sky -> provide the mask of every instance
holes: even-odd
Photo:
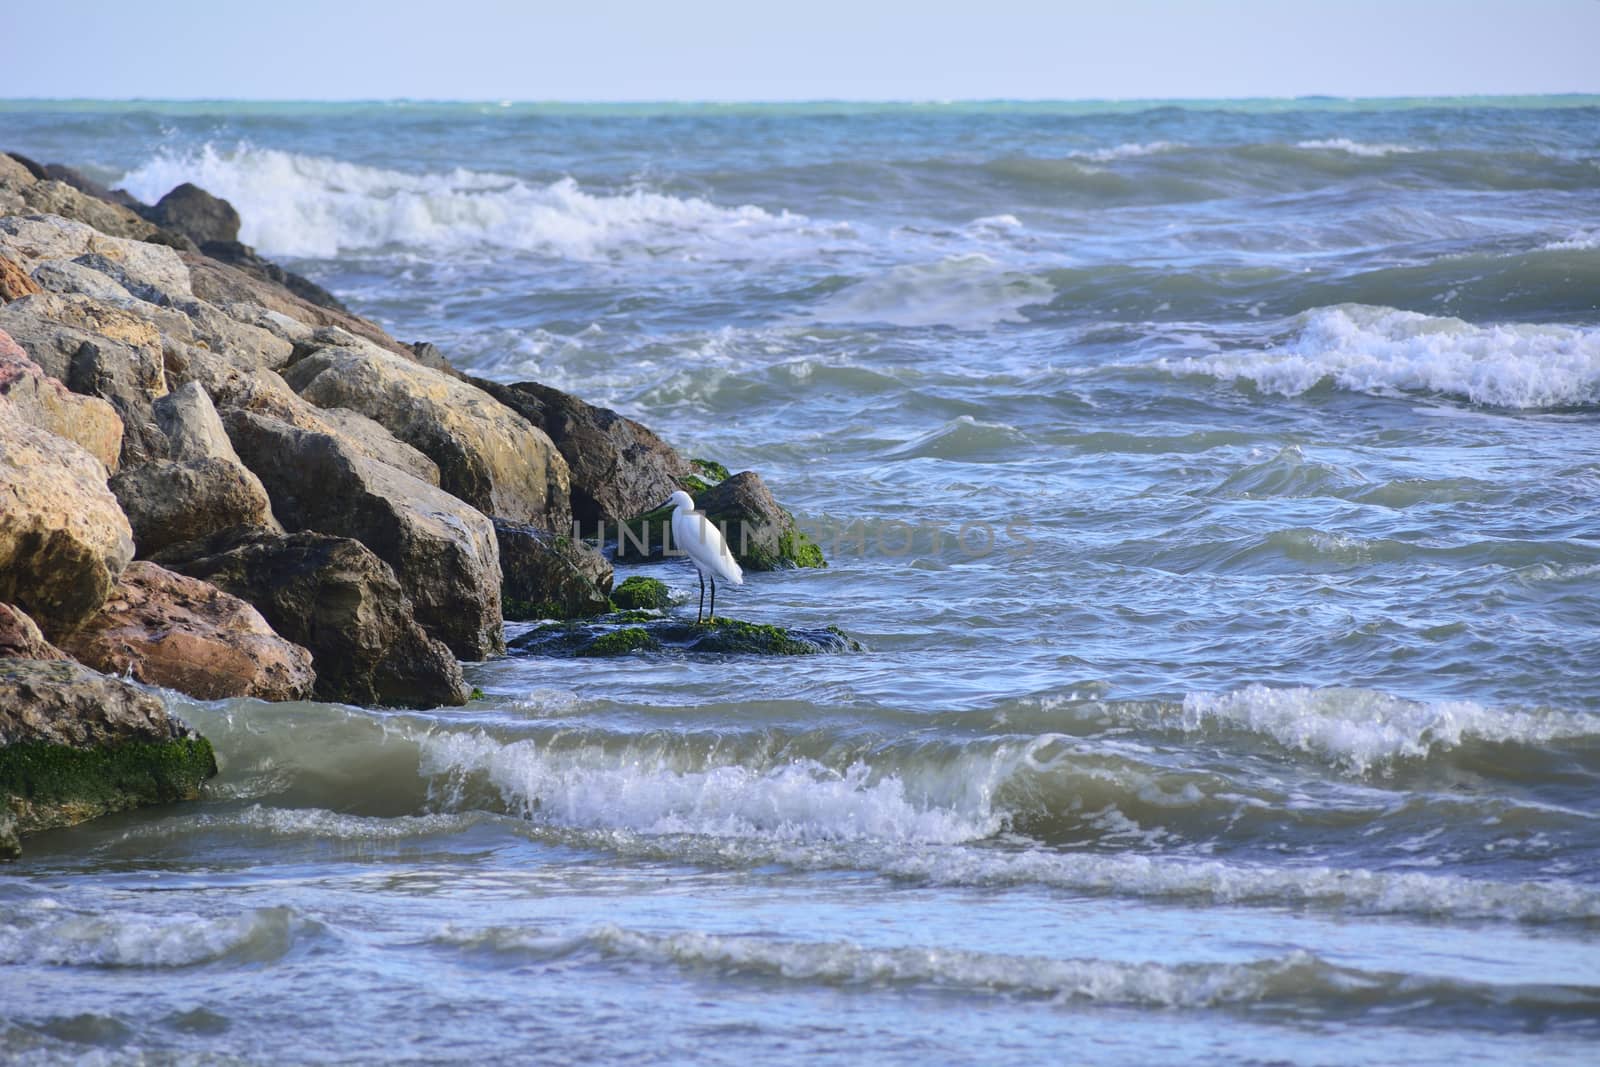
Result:
[[[506,0],[49,0],[0,4],[0,98],[355,100],[360,99],[651,101],[1078,99],[1449,95],[1600,92],[1600,0],[1116,0],[1107,4],[1031,0],[814,0],[785,4],[747,0],[567,0],[517,3]]]

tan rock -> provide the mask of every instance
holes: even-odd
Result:
[[[108,235],[139,240],[154,234],[159,228],[128,208],[92,197],[61,181],[46,180],[35,182],[22,191],[23,200],[32,212],[59,216],[84,223]]]
[[[283,378],[306,399],[322,408],[346,407],[372,418],[431,458],[439,467],[441,488],[488,514],[565,533],[571,522],[568,466],[548,435],[477,387],[393,354],[368,348],[326,348],[290,366]]]
[[[98,611],[133,554],[132,530],[105,481],[105,467],[90,453],[74,443],[21,421],[7,404],[0,404],[0,601],[15,604],[34,617],[50,637],[58,638]]]
[[[15,262],[6,256],[0,256],[0,304],[25,296],[41,292],[41,287]]]
[[[58,380],[47,375],[7,333],[0,331],[0,395],[20,420],[70,440],[84,448],[110,471],[117,469],[123,433],[122,421],[112,406],[104,400],[72,393]]]
[[[268,700],[295,700],[309,696],[315,680],[310,652],[278,636],[254,607],[204,581],[174,573],[152,563],[140,561],[128,566],[101,611],[63,641],[65,650],[86,665],[97,670],[172,689],[206,700],[248,696]]]
[[[108,275],[141,299],[160,304],[172,304],[195,299],[188,268],[178,252],[169,247],[112,235],[93,226],[51,213],[0,217],[0,252],[32,271],[43,261],[71,259]]]

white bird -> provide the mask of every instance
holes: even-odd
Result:
[[[711,578],[711,617],[714,622],[716,581],[718,577],[739,586],[743,583],[742,570],[729,549],[719,529],[701,512],[695,510],[693,499],[680,489],[671,494],[666,504],[674,507],[671,523],[672,540],[677,549],[685,553],[698,570],[701,582],[700,601],[697,610],[697,625],[701,620],[701,610],[704,606],[706,578]]]

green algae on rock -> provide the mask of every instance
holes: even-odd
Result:
[[[861,646],[838,628],[788,628],[721,617],[701,624],[629,610],[586,622],[550,623],[532,629],[508,642],[512,653],[567,657],[599,657],[623,655],[637,651],[735,655],[785,656],[862,651]]]
[[[0,660],[0,856],[16,855],[21,835],[70,825],[118,810],[196,797],[201,783],[218,771],[211,743],[167,712],[165,704],[156,694],[68,661]]]
[[[615,607],[624,611],[652,609],[665,609],[672,604],[671,592],[662,580],[640,576],[633,576],[624,581],[611,592],[611,601]]]

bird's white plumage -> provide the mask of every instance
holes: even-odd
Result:
[[[673,493],[668,502],[675,507],[671,521],[672,536],[674,547],[684,552],[699,570],[706,576],[722,579],[737,585],[742,584],[742,570],[729,549],[719,529],[701,512],[694,510],[693,500],[687,493],[680,490]]]

